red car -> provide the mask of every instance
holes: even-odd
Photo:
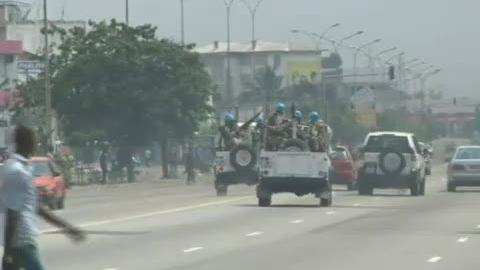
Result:
[[[347,190],[356,190],[358,174],[356,163],[347,147],[343,146],[336,146],[333,150],[335,151],[331,156],[332,164],[334,168],[334,173],[333,184],[338,184],[347,185]]]
[[[51,209],[63,209],[65,205],[66,190],[66,186],[65,181],[58,168],[54,161],[48,157],[33,157],[32,160],[33,171],[33,175],[35,178],[35,184],[37,188],[39,197],[42,203],[46,205]]]

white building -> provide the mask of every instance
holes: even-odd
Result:
[[[5,82],[0,89],[1,90],[12,90],[15,86],[15,80],[24,80],[27,76],[29,71],[31,77],[41,72],[41,63],[37,63],[29,61],[29,54],[42,54],[44,47],[44,37],[41,31],[43,27],[43,21],[38,19],[29,21],[28,17],[34,7],[31,0],[0,0],[0,82]],[[86,23],[82,21],[64,21],[48,21],[51,25],[68,30],[74,27],[86,27]],[[58,44],[60,41],[60,36],[50,36],[50,44]]]
[[[294,84],[297,81],[304,79],[311,80],[319,80],[319,76],[315,76],[321,73],[321,60],[317,50],[311,47],[307,47],[286,42],[276,42],[258,41],[255,46],[254,57],[256,70],[269,66],[275,69],[277,75],[283,77],[282,82],[282,87]],[[230,47],[231,79],[232,91],[233,97],[237,97],[240,93],[251,89],[252,81],[252,46],[251,42],[231,42]],[[194,51],[200,54],[203,61],[208,71],[217,85],[223,96],[226,96],[227,52],[227,43],[223,42],[214,42],[210,44],[196,47]]]

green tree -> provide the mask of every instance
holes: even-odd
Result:
[[[89,31],[79,27],[66,31],[55,28],[51,31],[62,36],[62,42],[53,52],[51,57],[53,106],[62,121],[66,137],[80,138],[79,133],[88,133],[103,134],[106,139],[122,147],[148,144],[153,141],[190,137],[201,121],[207,118],[212,109],[207,103],[208,97],[214,93],[210,79],[198,55],[189,51],[193,46],[183,46],[166,39],[159,40],[155,36],[156,28],[149,25],[131,27],[113,20],[111,22],[89,23]],[[24,87],[28,102],[42,102],[37,79]]]

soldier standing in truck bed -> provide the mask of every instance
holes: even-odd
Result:
[[[322,121],[318,112],[311,112],[310,115],[310,120],[309,124],[310,128],[309,145],[311,150],[315,152],[324,152],[328,150],[330,139],[331,141],[331,128]]]
[[[219,128],[220,136],[218,144],[218,147],[220,147],[222,151],[230,151],[235,145],[235,141],[234,139],[237,132],[238,131],[237,122],[233,114],[231,113],[227,113],[224,118],[224,125]]]
[[[267,135],[268,135],[266,147],[267,147],[267,151],[278,151],[283,139],[286,139],[288,136],[288,131],[285,124],[289,122],[285,117],[286,106],[282,103],[277,103],[276,109],[274,113],[270,115],[267,121]]]

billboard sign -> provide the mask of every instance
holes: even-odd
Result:
[[[321,65],[319,61],[290,61],[288,64],[288,73],[292,83],[297,84],[303,81],[309,82],[313,82],[321,80]]]
[[[39,61],[19,61],[18,60],[17,65],[18,72],[27,76],[36,76],[43,72],[44,67],[44,63],[43,63]]]

